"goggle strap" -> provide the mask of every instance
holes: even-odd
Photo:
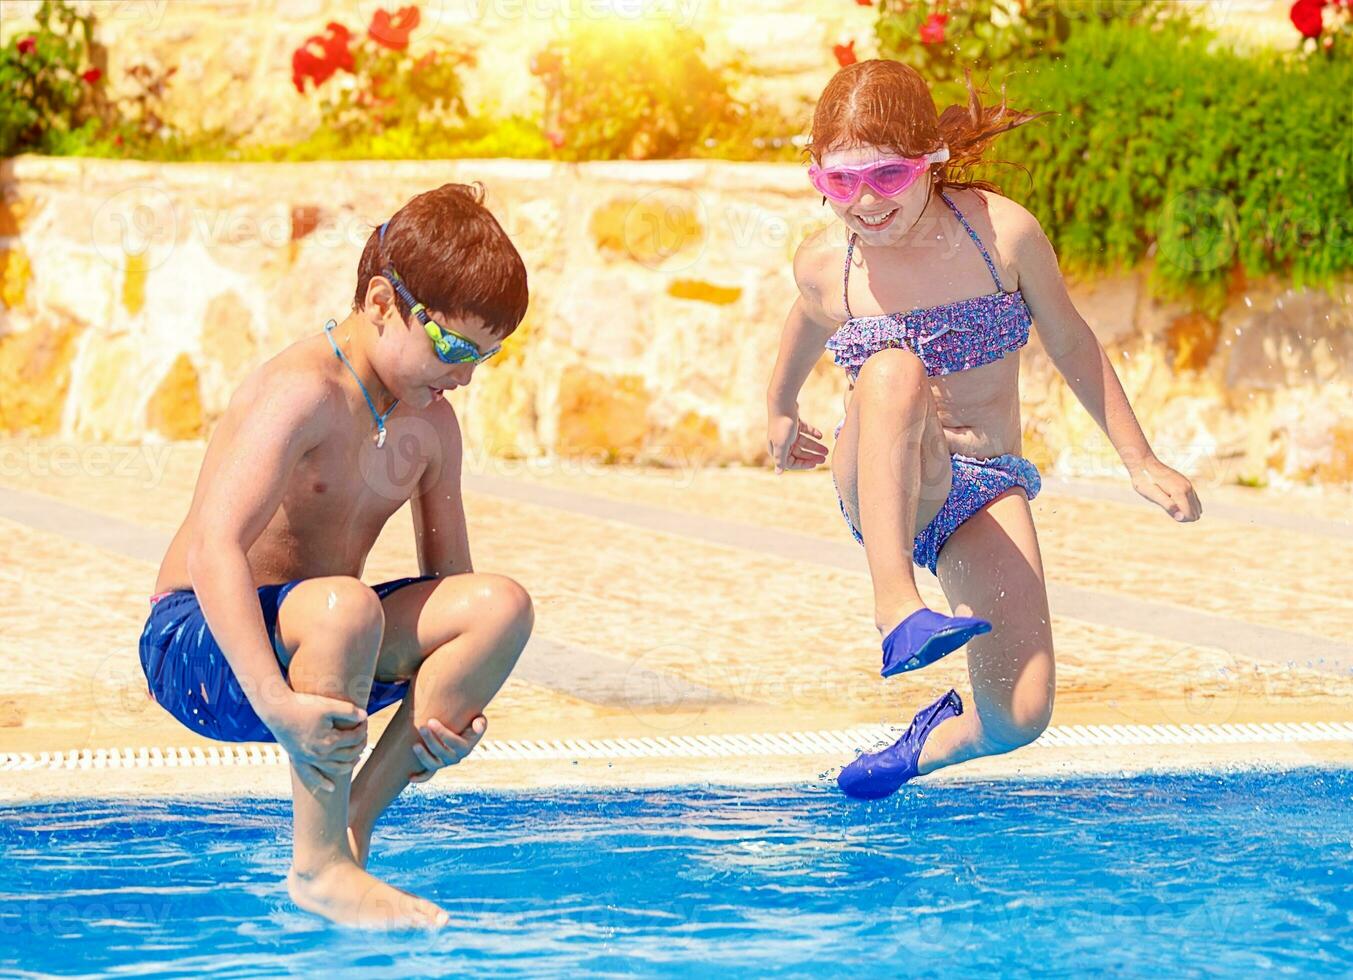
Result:
[[[426,312],[425,306],[415,298],[392,267],[387,266],[385,273],[400,297],[410,308],[410,312],[417,317],[421,322],[425,322]]]
[[[385,275],[391,282],[399,296],[410,307],[410,311],[424,326],[436,349],[445,355],[453,345],[433,322],[424,305],[415,298],[392,267],[387,265]],[[460,363],[481,362],[498,353],[501,347],[496,347],[487,353],[479,352],[479,357],[469,356]],[[382,245],[388,220],[379,227],[378,240]]]

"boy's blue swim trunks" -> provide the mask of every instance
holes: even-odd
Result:
[[[224,655],[212,635],[193,590],[175,590],[152,598],[151,610],[139,642],[140,657],[151,696],[185,726],[206,737],[223,741],[277,741],[248,701]],[[276,650],[274,634],[279,608],[290,591],[303,580],[261,586],[257,591],[268,637]],[[369,714],[403,700],[409,683],[373,681],[367,708]],[[399,589],[437,576],[416,576],[387,582],[371,587],[382,599]],[[288,670],[278,662],[285,679]]]

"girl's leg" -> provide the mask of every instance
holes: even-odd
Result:
[[[914,535],[931,521],[948,496],[952,475],[950,455],[921,361],[909,351],[896,348],[883,350],[869,358],[860,371],[832,457],[833,474],[848,514],[861,532],[874,588],[876,624],[884,637],[909,614],[925,606],[916,588],[912,560]]]
[[[310,790],[292,769],[294,806],[293,857],[287,890],[299,906],[343,923],[375,927],[396,924],[437,925],[442,912],[436,905],[403,892],[367,874],[354,860],[347,835],[351,773],[333,776],[334,789],[329,792]],[[292,690],[366,705],[384,625],[381,605],[374,592],[355,578],[337,576],[312,579],[295,586],[279,608],[277,631]]]
[[[464,730],[496,694],[509,675],[527,641],[534,622],[530,597],[515,580],[497,575],[470,573],[408,585],[383,599],[385,631],[374,673],[383,680],[413,677],[408,693],[354,782],[349,822],[359,862],[364,864],[373,827],[388,805],[423,767],[412,749],[422,739],[418,729],[434,718],[456,733]]]
[[[1028,500],[1021,489],[1014,488],[999,496],[954,531],[940,552],[937,568],[941,584],[956,613],[979,616],[992,622],[992,632],[971,639],[966,646],[973,696],[964,713],[937,726],[923,746],[919,768],[922,774],[974,758],[1008,752],[1035,740],[1046,728],[1053,710],[1055,669],[1049,610],[1040,551]]]

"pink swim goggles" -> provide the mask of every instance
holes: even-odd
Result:
[[[907,189],[933,164],[949,160],[949,149],[942,146],[939,150],[918,158],[892,157],[861,166],[841,166],[823,169],[816,164],[809,165],[809,178],[815,188],[830,200],[843,204],[853,201],[863,182],[882,197],[894,197]]]

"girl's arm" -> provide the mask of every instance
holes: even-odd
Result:
[[[810,285],[810,244],[806,241],[795,257],[795,276],[801,292],[787,316],[767,393],[769,451],[775,463],[777,473],[787,469],[810,469],[826,460],[827,448],[820,442],[822,431],[799,420],[797,400],[799,392],[823,352],[825,342],[836,328],[816,299],[816,292]]]
[[[797,396],[823,351],[824,341],[820,327],[806,314],[804,300],[800,297],[791,309],[782,334],[779,350],[767,394],[769,451],[775,463],[777,473],[787,469],[810,469],[826,460],[827,448],[820,441],[822,432],[798,419]]]
[[[991,198],[994,208],[1007,212],[1020,286],[1036,322],[1038,334],[1050,358],[1077,397],[1109,439],[1129,473],[1134,488],[1179,521],[1196,521],[1201,515],[1201,505],[1189,480],[1156,458],[1138,422],[1113,367],[1097,338],[1074,306],[1059,269],[1055,252],[1037,220],[1025,209],[1005,199]]]

